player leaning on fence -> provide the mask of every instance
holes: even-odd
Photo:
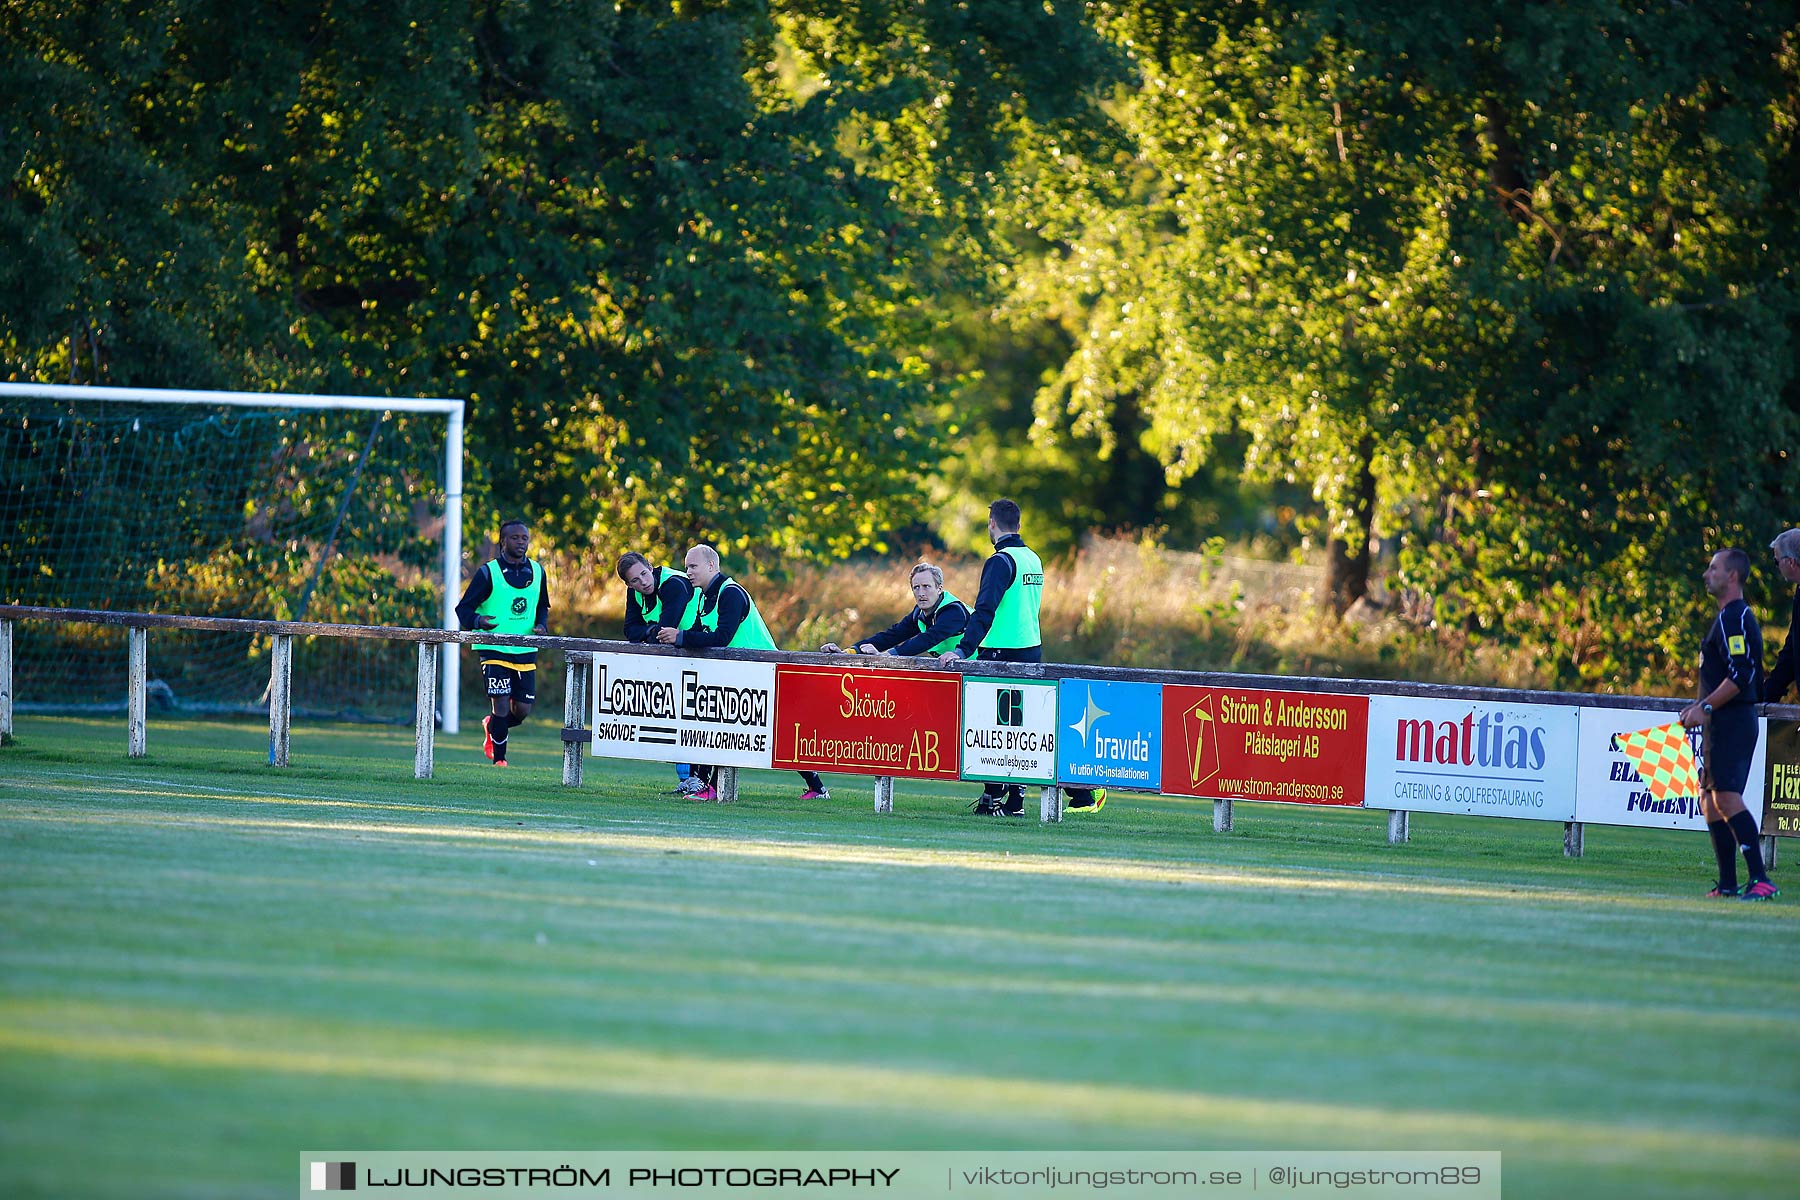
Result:
[[[637,643],[653,642],[664,627],[677,628],[692,598],[694,589],[684,573],[668,567],[653,567],[642,553],[629,550],[618,559],[617,574],[628,587],[623,631],[626,641]]]
[[[945,651],[943,657],[989,661],[1042,662],[1040,611],[1045,577],[1041,558],[1027,546],[1021,535],[1021,511],[1016,502],[1004,498],[991,502],[988,529],[995,553],[984,563],[976,601],[959,644]],[[971,807],[980,815],[1015,816],[1023,814],[1023,787],[989,782]],[[1104,805],[1105,789],[1069,789],[1069,809],[1095,812]]]
[[[824,653],[855,653],[906,656],[943,653],[957,644],[967,624],[969,614],[967,606],[945,589],[942,570],[929,562],[920,562],[911,569],[909,584],[915,603],[914,608],[898,622],[884,630],[871,634],[854,644],[854,649],[846,651],[835,643],[828,642],[820,648]]]
[[[1759,733],[1755,706],[1761,699],[1762,647],[1759,627],[1742,594],[1750,563],[1742,550],[1724,548],[1713,555],[1701,578],[1719,608],[1703,640],[1700,665],[1700,698],[1680,713],[1683,726],[1706,729],[1706,751],[1700,798],[1721,876],[1708,897],[1765,900],[1780,894],[1766,876],[1755,822],[1742,800]],[[1740,846],[1751,880],[1740,894],[1737,882],[1736,859]]]
[[[687,576],[695,591],[677,627],[662,627],[655,639],[663,644],[692,648],[778,649],[769,630],[747,591],[722,571],[720,557],[711,545],[699,544],[691,548],[685,558]],[[814,772],[799,772],[807,784],[802,800],[830,799],[822,778]],[[713,768],[694,764],[695,773],[703,777],[707,787],[693,795],[696,800],[717,800]]]
[[[653,567],[644,555],[636,551],[627,551],[618,559],[616,571],[628,588],[623,625],[624,638],[631,643],[653,642],[663,627],[678,625],[692,598],[694,590],[685,574],[668,567]],[[673,795],[692,796],[704,790],[706,785],[693,775],[690,764],[675,764],[677,783]]]
[[[1781,702],[1790,686],[1796,683],[1796,665],[1800,658],[1800,586],[1796,586],[1793,596],[1788,634],[1764,689],[1764,701],[1771,703]],[[1800,528],[1792,528],[1781,533],[1771,543],[1780,576],[1789,584],[1800,585]]]
[[[530,535],[525,522],[511,519],[500,527],[501,554],[476,571],[455,611],[462,629],[513,635],[546,634],[549,606],[545,573],[540,564],[528,558]],[[491,705],[491,714],[483,719],[485,753],[498,767],[507,765],[508,733],[526,720],[535,701],[536,649],[475,643]]]

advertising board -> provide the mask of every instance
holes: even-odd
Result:
[[[1655,799],[1617,743],[1619,735],[1673,722],[1677,713],[1583,707],[1580,711],[1576,820],[1590,824],[1684,829],[1705,832],[1706,824],[1699,811],[1698,796]],[[1766,738],[1760,738],[1744,796],[1746,807],[1760,819],[1764,793]],[[1690,730],[1689,739],[1700,765],[1704,767],[1703,740],[1699,730]]]
[[[774,766],[782,768],[952,780],[959,778],[962,680],[958,674],[825,666],[779,664],[776,671]]]
[[[1366,697],[1262,690],[1163,685],[1162,792],[1225,799],[1353,806],[1362,805],[1367,744],[1368,701]]]
[[[1101,786],[1152,792],[1160,791],[1162,768],[1162,684],[1066,679],[1059,681],[1058,706],[1057,781],[1079,787]]]
[[[1055,783],[1057,730],[1057,686],[1055,682],[964,676],[961,774],[964,779],[977,781],[1045,785]]]
[[[683,762],[742,767],[770,767],[772,754],[775,681],[775,664],[599,653],[593,655],[592,750],[596,756],[664,762]]]
[[[1369,702],[1365,807],[1379,809],[1439,812],[1522,819],[1566,821],[1574,819],[1577,769],[1578,710],[1571,707],[1409,697],[1371,696]]]
[[[1763,774],[1766,809],[1758,828],[1765,835],[1800,837],[1800,722],[1780,719],[1766,719],[1764,723],[1764,736],[1758,746],[1765,748],[1766,770]],[[1752,779],[1759,775],[1753,768]]]

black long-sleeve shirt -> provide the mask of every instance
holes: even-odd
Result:
[[[455,610],[460,627],[466,631],[479,629],[477,609],[494,592],[489,564],[484,564],[474,574]],[[533,567],[529,558],[514,564],[503,556],[498,559],[506,582],[516,588],[523,588],[531,584]],[[504,651],[483,651],[483,661],[507,661],[519,665],[534,664],[537,652],[533,649],[523,647]],[[548,626],[549,602],[547,573],[540,594],[533,626]]]
[[[677,636],[676,645],[691,648],[727,647],[750,612],[750,601],[746,590],[721,572],[703,591],[701,603],[696,614],[696,626],[682,629]],[[697,621],[716,610],[718,615],[715,631],[700,629]]]
[[[1763,699],[1769,702],[1780,702],[1788,689],[1796,682],[1796,660],[1800,653],[1800,586],[1794,592],[1788,635],[1778,655],[1774,669],[1769,672]]]
[[[624,623],[624,635],[627,641],[641,643],[653,641],[662,627],[677,628],[691,599],[694,588],[683,573],[670,571],[657,590],[661,603],[661,620],[653,623],[645,616],[645,599],[637,590],[628,587]]]
[[[1703,640],[1700,670],[1702,694],[1708,695],[1729,677],[1738,687],[1738,694],[1720,709],[1746,707],[1761,701],[1762,643],[1759,627],[1746,602],[1739,598],[1722,606]]]
[[[859,640],[855,645],[871,644],[879,651],[892,651],[895,655],[908,656],[920,654],[965,630],[969,617],[968,609],[964,604],[945,593],[941,595],[930,611],[915,606],[908,615],[886,629]],[[925,627],[921,633],[921,622]]]
[[[1004,535],[995,542],[995,553],[984,563],[977,597],[956,652],[963,658],[974,658],[982,640],[990,630],[999,604],[1016,577],[1017,568],[1011,557],[1003,552],[1008,547],[1025,545],[1021,535],[1015,533]]]

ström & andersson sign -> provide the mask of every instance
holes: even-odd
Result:
[[[1359,806],[1363,800],[1369,699],[1359,696],[1171,685],[1163,685],[1163,792],[1167,794],[1292,803]]]

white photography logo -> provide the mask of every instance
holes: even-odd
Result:
[[[310,1163],[310,1191],[333,1191],[356,1190],[356,1164],[352,1162],[335,1162],[315,1161]]]

